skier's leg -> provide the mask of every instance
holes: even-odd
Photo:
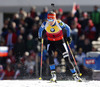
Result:
[[[49,62],[51,74],[52,78],[49,80],[52,82],[56,82],[56,73],[55,68],[54,59],[52,55],[52,53],[54,50],[54,46],[51,45],[53,44],[49,44],[47,45],[47,49],[49,56]]]
[[[81,77],[80,79],[77,74],[74,66],[71,60],[70,59],[68,51],[67,46],[65,42],[63,42],[58,48],[61,52],[63,56],[64,60],[65,58],[66,63],[68,66],[70,70],[73,75],[73,78],[78,81],[81,81]]]

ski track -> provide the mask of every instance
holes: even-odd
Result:
[[[95,80],[91,81],[78,82],[74,81],[57,81],[57,83],[49,83],[49,81],[43,80],[45,81],[39,80],[1,80],[0,83],[0,87],[100,87],[100,81],[93,81]]]

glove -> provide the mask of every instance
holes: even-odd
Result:
[[[67,40],[69,44],[71,44],[72,38],[71,37],[67,37]]]

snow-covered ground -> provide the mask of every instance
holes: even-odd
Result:
[[[56,83],[49,83],[49,81],[45,81],[35,80],[4,80],[0,81],[0,87],[100,87],[100,81],[86,81],[82,82],[70,81],[59,81]]]

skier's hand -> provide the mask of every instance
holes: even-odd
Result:
[[[67,37],[67,40],[69,44],[71,44],[72,38],[71,37]]]

